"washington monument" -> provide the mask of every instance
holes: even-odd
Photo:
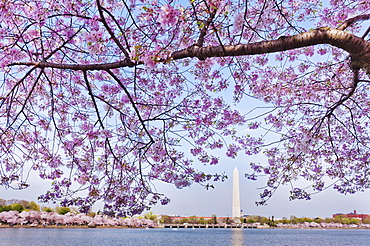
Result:
[[[239,173],[237,168],[235,166],[233,173],[233,184],[232,203],[232,218],[240,218],[241,214],[240,202],[240,198],[239,181]]]

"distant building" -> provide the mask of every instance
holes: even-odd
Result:
[[[364,219],[370,219],[370,215],[368,214],[357,214],[357,212],[355,209],[354,212],[346,213],[348,214],[339,213],[333,214],[333,218],[339,217],[346,218],[354,218],[363,220]]]

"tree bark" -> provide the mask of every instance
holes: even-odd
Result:
[[[368,74],[370,74],[370,69],[369,65],[370,61],[370,57],[369,53],[370,49],[370,43],[367,41],[354,35],[341,30],[325,27],[323,27],[293,36],[283,36],[276,40],[259,42],[255,43],[235,45],[199,47],[195,45],[172,53],[172,58],[175,60],[191,57],[197,57],[201,59],[209,57],[240,56],[263,54],[289,50],[320,44],[329,44],[347,51],[352,56],[352,66],[355,68],[360,68],[365,69]]]

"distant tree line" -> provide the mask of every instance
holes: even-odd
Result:
[[[305,217],[299,218],[293,215],[288,218],[279,219],[275,219],[274,216],[268,217],[253,215],[246,217],[240,218],[240,221],[229,217],[221,218],[213,214],[211,219],[205,219],[201,217],[193,216],[180,218],[172,216],[166,215],[162,215],[159,222],[163,224],[182,224],[186,223],[193,224],[231,224],[241,223],[248,224],[253,224],[257,223],[263,225],[269,225],[273,227],[279,224],[288,224],[295,225],[314,222],[318,224],[325,223],[336,223],[340,224],[349,225],[370,224],[370,219],[366,219],[348,218],[344,216],[338,216],[334,218],[326,218],[324,219],[319,217],[315,218],[309,218]]]
[[[0,198],[0,212],[15,211],[21,212],[24,211],[38,211],[51,212],[55,212],[59,214],[64,215],[74,210],[73,208],[56,206],[54,209],[49,207],[41,207],[33,201],[28,201],[24,200],[14,199],[7,200]]]
[[[364,220],[353,218],[348,218],[344,216],[340,216],[333,218],[319,218],[321,217],[313,218],[309,218],[305,217],[299,218],[293,215],[288,218],[290,219],[286,218],[275,220],[274,221],[273,215],[271,218],[259,216],[248,216],[250,217],[244,219],[244,223],[254,223],[267,224],[273,226],[280,223],[285,224],[301,224],[307,222],[311,223],[312,222],[319,223],[317,224],[324,223],[339,223],[348,225],[351,224],[359,224],[361,223],[366,224],[370,224],[370,219],[362,219]]]
[[[204,217],[199,217],[195,215],[187,217],[178,217],[166,215],[162,215],[160,220],[159,222],[163,224],[182,224],[186,223],[191,224],[214,224],[223,223],[230,224],[235,222],[230,218],[226,217],[227,218],[222,218],[216,216],[218,215],[214,214],[213,213],[211,217],[202,218]]]

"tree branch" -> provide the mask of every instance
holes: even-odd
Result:
[[[152,136],[147,128],[138,108],[137,108],[135,103],[129,92],[122,82],[121,81],[112,71],[108,70],[105,71],[120,85],[121,89],[122,88],[129,99],[132,106],[143,128],[148,137],[149,137],[150,141],[148,144],[154,143],[154,140]]]
[[[200,47],[202,47],[204,43],[204,39],[207,33],[208,29],[210,25],[214,19],[217,12],[217,10],[216,8],[212,8],[209,18],[208,17],[207,21],[204,21],[203,24],[204,25],[201,31],[198,39],[196,45]]]
[[[263,54],[289,50],[320,44],[329,44],[347,51],[351,55],[352,61],[352,67],[355,69],[363,69],[370,75],[370,42],[344,31],[327,27],[323,27],[292,36],[283,36],[275,40],[244,44],[234,45],[201,47],[194,45],[178,51],[173,52],[170,57],[174,60],[178,60],[186,58],[196,57],[200,59],[212,57],[241,56]],[[9,66],[19,65],[34,66],[40,68],[45,68],[45,67],[62,69],[79,70],[85,71],[90,70],[106,70],[124,67],[133,67],[144,63],[141,62],[135,63],[128,59],[116,62],[100,64],[60,64],[45,62],[21,62],[9,64]]]
[[[299,48],[320,44],[330,44],[339,48],[341,48],[353,55],[370,48],[370,43],[352,34],[340,30],[324,27],[292,36],[283,36],[276,40],[259,42],[247,44],[231,45],[223,46],[224,50],[221,46],[213,46],[203,47],[191,46],[182,50],[178,51],[172,53],[172,58],[176,60],[189,57],[214,57],[237,56],[252,55],[270,53],[289,50]]]
[[[129,53],[126,50],[115,35],[114,33],[108,24],[104,16],[103,10],[106,11],[107,11],[106,9],[102,7],[99,0],[96,1],[96,2],[98,9],[99,14],[101,18],[103,24],[105,28],[108,32],[109,34],[116,44],[124,54],[126,58],[126,59],[130,59]]]
[[[356,22],[360,21],[369,20],[370,18],[370,14],[364,14],[366,15],[362,15],[356,16],[345,21],[344,21],[342,25],[341,25],[336,29],[341,30],[342,30],[342,31],[346,29],[348,27]]]
[[[8,66],[14,66],[18,65],[33,66],[39,68],[55,68],[59,69],[78,70],[84,71],[93,70],[104,70],[120,68],[125,67],[133,67],[143,63],[135,63],[128,59],[127,59],[116,62],[99,64],[62,64],[58,63],[42,62],[18,62],[9,64]]]
[[[289,50],[320,44],[329,44],[347,51],[352,57],[352,65],[356,68],[363,68],[370,74],[370,55],[367,54],[370,52],[370,43],[367,41],[352,34],[336,29],[325,27],[317,29],[291,36],[283,36],[276,40],[259,42],[247,44],[220,46],[213,46],[203,47],[191,46],[182,50],[178,51],[172,53],[172,59],[175,60],[191,57],[199,57],[197,58],[212,57],[238,56],[264,54]]]

